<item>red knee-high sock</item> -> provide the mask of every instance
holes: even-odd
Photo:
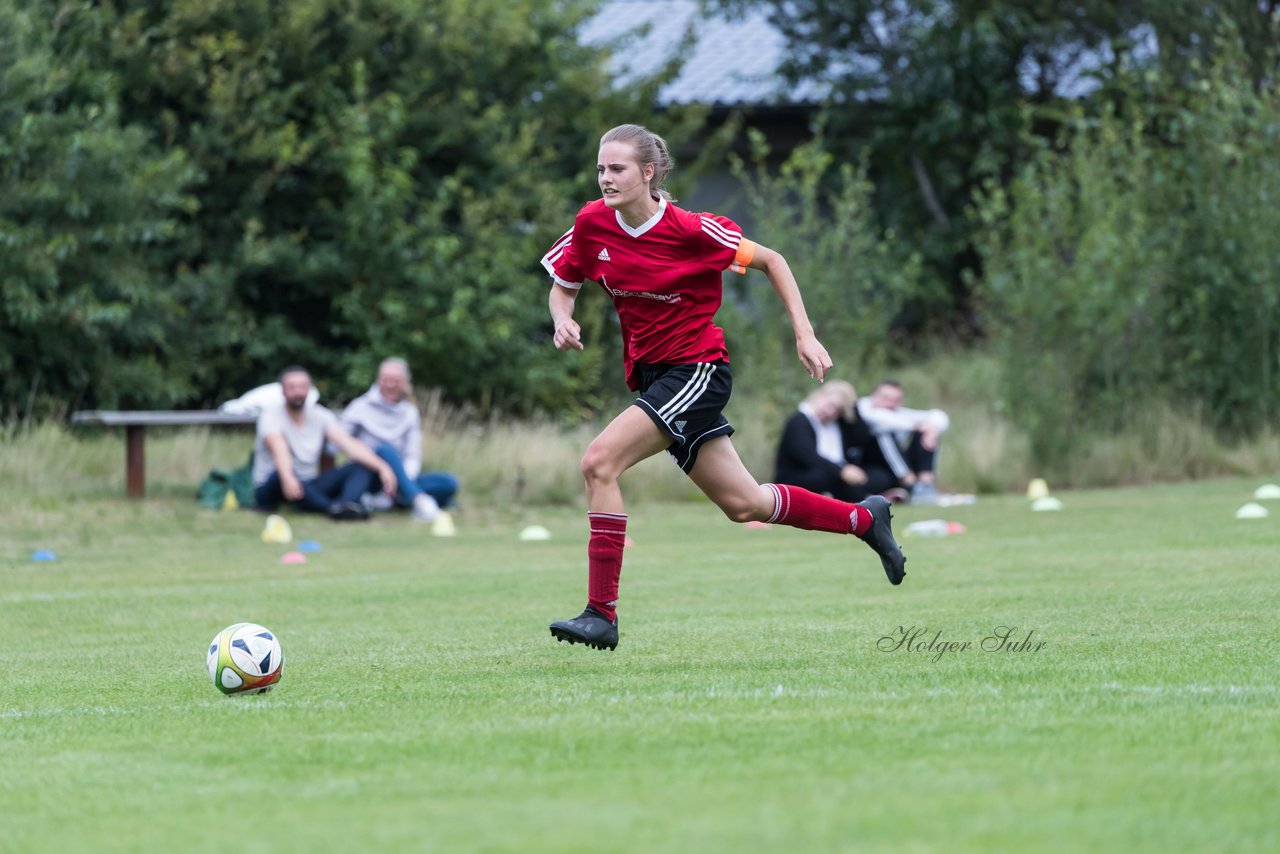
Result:
[[[615,619],[624,548],[627,516],[622,514],[588,512],[590,531],[588,550],[589,573],[588,590],[588,603],[611,620]]]
[[[764,484],[774,493],[775,507],[773,515],[768,521],[808,530],[815,530],[860,536],[868,531],[872,523],[871,514],[866,508],[814,493],[796,486],[776,484]]]

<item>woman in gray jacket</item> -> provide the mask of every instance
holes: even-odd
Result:
[[[415,519],[427,522],[434,520],[442,508],[451,504],[459,488],[458,477],[443,471],[421,473],[422,457],[421,416],[415,404],[409,399],[410,373],[407,363],[400,358],[386,358],[380,365],[376,382],[368,392],[352,401],[340,416],[341,425],[354,437],[372,448],[376,454],[388,463],[396,474],[399,488],[395,500],[396,505],[411,507]]]

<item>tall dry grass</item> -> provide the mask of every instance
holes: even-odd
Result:
[[[0,427],[0,496],[10,500],[67,497],[71,498],[123,492],[125,452],[123,430],[100,428],[71,429],[54,422],[35,424],[18,424]],[[201,428],[172,429],[152,428],[146,438],[146,468],[148,491],[163,494],[195,493],[196,487],[212,468],[236,468],[246,463],[254,441],[250,431]]]
[[[504,504],[570,504],[584,501],[580,461],[585,448],[606,422],[602,420],[567,427],[548,418],[516,421],[497,416],[482,418],[469,408],[456,408],[443,403],[438,392],[420,396],[419,402],[423,415],[423,469],[447,469],[459,475],[469,504],[472,500]],[[697,492],[678,469],[662,455],[654,459],[647,460],[624,475],[624,486],[628,494],[640,499],[681,500]]]
[[[1229,443],[1218,436],[1196,410],[1155,407],[1132,421],[1122,433],[1092,437],[1085,452],[1065,471],[1049,473],[1036,470],[1031,460],[1028,435],[1008,417],[996,394],[1000,386],[999,366],[994,359],[981,353],[943,354],[918,364],[893,370],[890,375],[904,385],[906,405],[918,408],[940,407],[949,413],[952,425],[943,438],[938,477],[944,489],[957,492],[994,493],[1022,490],[1031,478],[1052,474],[1055,487],[1101,487],[1182,481],[1227,476],[1255,476],[1272,480],[1280,479],[1280,432],[1270,429],[1251,439]],[[868,393],[883,374],[849,377],[860,393]]]
[[[424,435],[424,467],[453,471],[463,480],[461,498],[466,508],[584,504],[579,463],[584,449],[613,413],[570,427],[551,419],[518,421],[446,405],[436,392],[420,395]],[[939,406],[951,413],[952,427],[944,437],[939,476],[943,489],[959,492],[992,493],[1022,490],[1030,478],[1045,475],[1031,466],[1026,435],[1004,415],[994,396],[997,380],[995,362],[980,355],[937,358],[892,374],[904,384],[908,406]],[[1273,430],[1244,443],[1225,444],[1192,412],[1154,410],[1120,434],[1097,437],[1068,472],[1056,473],[1054,487],[1113,486],[1252,474],[1270,480],[1280,479],[1280,433]],[[0,506],[11,507],[123,494],[124,444],[122,431],[99,428],[70,429],[55,423],[16,422],[0,429]],[[246,462],[253,446],[253,432],[242,429],[150,429],[147,439],[148,494],[194,498],[197,486],[212,468],[237,468]],[[790,409],[763,397],[753,398],[749,392],[736,395],[728,414],[738,430],[733,442],[750,471],[760,480],[771,479],[775,443]],[[624,476],[623,489],[629,501],[680,501],[697,497],[697,490],[664,453],[640,464]],[[880,377],[847,376],[865,394]]]

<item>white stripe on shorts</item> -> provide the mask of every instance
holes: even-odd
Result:
[[[659,410],[658,414],[664,421],[668,422],[682,411],[692,405],[706,390],[709,385],[710,379],[716,368],[715,364],[707,363],[700,363],[696,366],[693,376],[679,392]]]

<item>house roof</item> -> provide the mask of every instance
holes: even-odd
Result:
[[[586,43],[607,48],[611,55],[610,66],[620,82],[652,76],[679,53],[685,36],[691,33],[693,40],[677,77],[659,91],[659,104],[701,103],[716,106],[813,106],[822,103],[829,86],[812,80],[789,85],[777,72],[786,57],[786,38],[769,21],[764,9],[753,6],[734,17],[718,11],[702,12],[700,0],[603,0],[597,13],[583,24],[579,37]],[[1083,98],[1099,86],[1092,74],[1113,58],[1110,44],[1080,51],[1063,47],[1064,60],[1053,89],[1058,97]],[[1146,59],[1158,53],[1153,31],[1144,24],[1125,36],[1136,44],[1133,56]],[[1018,71],[1026,91],[1034,90],[1036,67],[1029,56]],[[869,57],[854,57],[851,61],[874,70],[877,61]]]
[[[691,32],[694,39],[677,77],[659,91],[660,104],[700,103],[718,106],[813,105],[822,101],[822,87],[809,81],[791,86],[776,73],[785,56],[785,38],[768,22],[766,14],[757,8],[729,18],[722,13],[702,14],[698,0],[605,0],[597,14],[583,24],[580,36],[585,43],[606,47],[611,53],[611,67],[621,81],[652,76],[680,52],[685,35]]]

